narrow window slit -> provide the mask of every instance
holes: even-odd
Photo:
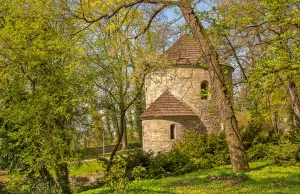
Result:
[[[175,126],[176,125],[172,124],[170,126],[170,139],[175,139]]]

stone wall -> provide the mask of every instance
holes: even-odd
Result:
[[[158,118],[147,119],[143,120],[142,125],[143,123],[143,150],[147,152],[151,151],[155,153],[169,151],[172,147],[175,142],[184,138],[185,134],[184,130],[195,130],[201,133],[207,132],[203,124],[199,120],[194,117],[188,118],[190,117],[156,117]],[[175,126],[175,138],[171,140],[170,133],[170,127],[173,123]]]

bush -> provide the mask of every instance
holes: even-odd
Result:
[[[139,180],[145,177],[147,171],[145,167],[139,166],[135,166],[137,167],[134,167],[131,173],[132,177],[136,180]]]
[[[265,144],[269,142],[276,141],[279,139],[274,134],[276,133],[272,133],[272,131],[268,133],[264,128],[263,130],[262,124],[257,122],[258,121],[252,121],[249,125],[249,127],[241,132],[243,143],[245,150],[247,150],[251,148],[256,145],[261,144]]]
[[[147,178],[160,178],[164,176],[174,175],[181,174],[191,171],[190,169],[186,169],[186,166],[189,162],[188,154],[187,156],[184,152],[174,149],[173,150],[167,153],[158,153],[151,161],[149,167],[149,174]]]
[[[212,134],[200,134],[196,132],[188,131],[187,130],[185,139],[173,146],[172,151],[165,153],[159,153],[154,156],[153,153],[146,153],[140,150],[136,150],[128,154],[129,155],[125,158],[126,164],[126,172],[127,176],[131,179],[152,178],[159,178],[172,175],[177,175],[197,170],[198,169],[203,169],[210,168],[214,166],[218,166],[230,163],[229,153],[228,153],[226,141],[223,133],[218,135]]]
[[[262,124],[256,121],[252,121],[249,126],[248,128],[241,132],[244,147],[249,161],[257,161],[266,159],[266,158],[268,154],[268,150],[269,144],[277,143],[282,135],[282,134],[276,132],[272,130],[267,130],[262,127]]]
[[[153,153],[147,153],[141,150],[142,149],[138,149],[128,153],[127,157],[125,157],[127,173],[130,173],[133,169],[133,168],[137,166],[148,167],[153,156]]]
[[[242,131],[242,135],[244,147],[246,151],[249,162],[250,161],[268,160],[272,163],[276,165],[295,165],[299,163],[300,159],[300,146],[298,141],[297,135],[293,134],[289,135],[279,133],[273,130],[269,130],[263,129],[261,124],[257,122],[253,121],[246,130]]]
[[[126,162],[124,159],[120,158],[117,158],[112,161],[112,165],[110,170],[106,176],[106,178],[105,180],[107,185],[116,193],[125,193],[126,191],[126,187],[129,183],[129,180],[127,176],[126,175]]]
[[[258,143],[258,144],[251,146],[253,147],[248,148],[248,150],[246,152],[248,159],[248,161],[258,161],[264,159],[267,155],[267,151],[268,153],[267,149],[268,145],[266,144]]]
[[[127,146],[127,149],[132,149],[141,148],[142,146],[141,142],[129,142]]]
[[[278,143],[279,144],[270,144],[268,147],[267,157],[273,164],[277,165],[281,165],[288,166],[293,165],[300,164],[300,146],[299,144],[295,144],[291,142],[286,138],[282,137]]]
[[[224,133],[217,134],[210,134],[206,133],[202,134],[196,132],[188,131],[186,133],[186,137],[183,141],[178,144],[174,146],[173,150],[179,150],[186,155],[192,161],[197,163],[197,169],[210,168],[214,166],[218,166],[228,164],[230,163],[230,158],[225,138]]]
[[[0,181],[0,193],[4,193],[2,194],[6,193],[7,193],[7,192],[3,183]]]

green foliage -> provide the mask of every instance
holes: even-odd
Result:
[[[145,152],[140,149],[136,150],[134,150],[134,151],[128,154],[125,160],[126,160],[126,169],[128,174],[130,174],[133,169],[138,166],[147,167],[147,169],[150,164],[150,163],[153,158],[153,154],[151,153],[147,153]]]
[[[267,151],[268,145],[266,144],[265,144],[260,143],[256,144],[251,147],[246,151],[247,157],[249,161],[258,161],[262,159],[266,159],[265,158],[267,155]]]
[[[228,164],[230,162],[226,144],[225,138],[223,133],[219,135],[209,134],[201,134],[194,132],[186,131],[186,138],[174,146],[170,152],[163,153],[159,153],[154,156],[152,153],[146,153],[140,150],[135,151],[131,153],[125,158],[126,162],[126,171],[127,175],[130,179],[153,178],[160,178],[166,176],[182,174],[200,169],[205,169],[224,164]]]
[[[199,163],[203,163],[204,166],[201,168],[205,168],[214,166],[218,166],[222,165],[227,164],[230,162],[227,146],[225,138],[224,133],[221,133],[217,135],[215,134],[207,134],[209,133],[200,134],[196,133],[198,132],[186,131],[186,135],[185,139],[174,147],[174,150],[178,150],[187,155],[189,157],[187,158],[201,159]]]
[[[8,193],[6,190],[5,186],[0,180],[0,193],[4,193],[2,194]]]
[[[106,183],[114,192],[115,193],[119,194],[126,193],[126,187],[128,183],[129,185],[129,180],[127,176],[126,175],[126,162],[125,160],[121,158],[117,158],[112,161],[112,166],[105,178]]]
[[[140,179],[145,177],[147,171],[145,167],[139,166],[135,166],[137,167],[134,167],[131,173],[131,176],[136,180],[140,180]]]
[[[300,146],[299,144],[295,144],[291,142],[286,138],[282,137],[280,140],[277,144],[269,144],[268,147],[267,157],[273,164],[278,165],[288,166],[295,165],[300,165]]]
[[[248,160],[251,161],[256,161],[265,158],[267,153],[267,143],[272,139],[270,134],[274,134],[272,133],[266,133],[261,124],[257,122],[253,121],[252,121],[246,129],[242,131],[241,136],[242,134],[243,144],[246,151]]]
[[[247,156],[249,161],[270,160],[273,164],[280,165],[296,165],[299,161],[300,144],[295,139],[295,135],[293,134],[290,135],[277,133],[273,130],[268,131],[262,127],[262,125],[258,122],[252,121],[247,129],[242,131],[242,135],[244,146],[246,150]]]
[[[76,139],[77,130],[86,121],[86,105],[92,93],[90,94],[89,83],[80,60],[82,54],[78,48],[77,40],[73,39],[74,22],[70,16],[62,9],[62,5],[53,0],[49,1],[31,0],[15,0],[11,1],[0,1],[1,16],[5,21],[4,27],[0,29],[0,131],[1,143],[0,166],[11,172],[20,172],[26,180],[23,186],[29,185],[30,192],[45,193],[68,193],[70,189],[68,183],[68,164],[78,158]],[[55,171],[52,175],[50,169]]]

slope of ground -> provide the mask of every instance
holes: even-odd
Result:
[[[175,177],[169,177],[156,180],[149,180],[135,181],[129,184],[127,187],[126,193],[153,193],[168,194],[183,193],[187,194],[208,193],[270,193],[299,193],[300,189],[300,167],[285,167],[270,165],[265,162],[256,162],[250,164],[251,168],[251,173],[235,175],[231,173],[231,166],[224,166],[211,169],[201,170],[191,173]],[[113,193],[110,188],[106,187],[87,191],[80,194],[100,194]]]

